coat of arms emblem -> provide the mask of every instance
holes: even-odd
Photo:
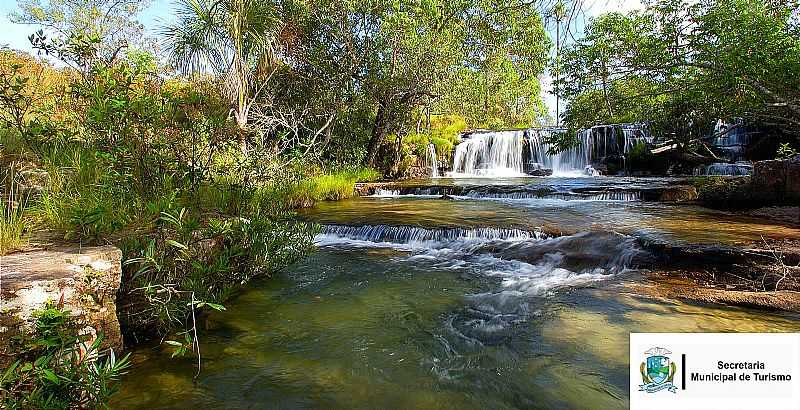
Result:
[[[654,393],[665,389],[676,394],[676,387],[674,386],[673,381],[677,368],[676,364],[672,362],[669,356],[672,352],[664,348],[658,347],[654,347],[645,352],[646,357],[645,361],[641,363],[640,368],[641,373],[644,384],[640,385],[640,391],[645,391],[649,393]]]

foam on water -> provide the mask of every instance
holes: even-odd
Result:
[[[477,190],[467,190],[458,194],[447,195],[452,199],[467,200],[550,200],[573,201],[623,201],[628,202],[641,200],[641,192],[637,190],[612,190],[582,193],[570,192],[547,192],[532,190],[526,190],[506,192],[489,192]],[[370,197],[379,198],[419,198],[424,199],[439,198],[448,192],[439,189],[424,188],[409,190],[393,190],[379,189]]]
[[[507,228],[452,228],[426,229],[417,227],[376,225],[354,226],[329,225],[314,239],[318,246],[333,248],[390,248],[406,253],[396,258],[399,263],[417,263],[437,269],[455,270],[499,279],[500,288],[475,297],[501,298],[539,296],[564,287],[580,286],[609,278],[635,265],[636,259],[642,252],[631,238],[620,234],[587,232],[561,237],[549,237],[541,232]]]

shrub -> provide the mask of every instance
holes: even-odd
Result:
[[[77,334],[78,325],[74,323],[68,311],[49,301],[43,309],[34,314],[35,320],[33,332],[21,336],[17,341],[20,345],[19,359],[6,369],[0,376],[0,407],[12,409],[23,408],[46,409],[96,408],[105,404],[117,390],[120,378],[130,366],[129,355],[117,360],[112,350],[101,352],[102,334],[89,344],[89,336]]]
[[[175,329],[189,329],[194,325],[189,322],[193,307],[220,307],[240,287],[256,277],[269,276],[292,263],[313,249],[312,241],[317,228],[310,225],[260,218],[211,218],[203,227],[199,220],[185,209],[172,212],[163,212],[153,233],[128,240],[122,246],[125,255],[122,296],[132,307],[121,319],[128,331],[145,337],[153,333],[164,335]]]

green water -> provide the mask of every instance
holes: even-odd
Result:
[[[631,293],[628,285],[647,281],[636,271],[615,268],[621,259],[602,256],[628,247],[631,242],[622,235],[610,234],[593,242],[581,236],[535,241],[440,241],[414,245],[371,242],[350,238],[322,241],[320,251],[272,279],[256,283],[227,305],[228,311],[210,316],[201,332],[202,372],[194,383],[194,358],[169,359],[169,351],[143,346],[134,353],[135,366],[111,407],[137,409],[233,408],[328,409],[475,409],[550,408],[605,409],[628,408],[628,338],[630,332],[763,332],[800,331],[800,320],[794,315],[642,297]],[[356,225],[390,224],[417,227],[495,226],[536,227],[546,221],[571,232],[616,228],[627,233],[642,233],[685,241],[740,241],[757,226],[777,235],[794,236],[794,229],[734,215],[691,208],[674,217],[666,207],[639,203],[555,203],[367,198],[319,205],[302,216],[319,222]],[[718,234],[700,228],[701,223],[719,230]]]

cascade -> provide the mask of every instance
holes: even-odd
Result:
[[[428,161],[431,168],[431,178],[440,178],[436,150],[434,144],[430,143],[428,147]]]
[[[452,176],[489,176],[493,177],[514,176],[523,176],[523,158],[522,151],[524,143],[524,131],[500,131],[475,134],[457,145],[454,155],[453,169]]]
[[[537,129],[532,129],[528,131],[528,144],[532,166],[532,169],[539,169],[544,168],[553,170],[554,175],[574,174],[583,172],[590,163],[590,159],[586,150],[587,145],[584,143],[585,139],[579,134],[580,144],[572,148],[551,155],[549,151],[553,146],[547,142],[556,132],[564,132],[559,130]]]
[[[547,238],[547,235],[539,231],[531,231],[509,228],[488,227],[474,228],[450,228],[428,229],[410,226],[366,225],[358,226],[336,225],[325,225],[322,229],[322,235],[330,235],[345,238],[375,242],[383,242],[406,243],[432,241],[481,240],[485,241],[494,240],[516,241],[527,240],[539,240]]]
[[[640,124],[624,124],[622,125],[602,125],[579,131],[577,135],[578,142],[573,148],[550,154],[552,146],[549,141],[555,134],[567,132],[562,128],[532,128],[527,130],[486,132],[473,133],[456,146],[453,163],[453,172],[447,175],[455,177],[487,177],[522,176],[546,169],[552,171],[555,176],[592,176],[600,174],[593,168],[593,161],[609,157],[617,157],[624,161],[627,155],[640,143],[651,144],[653,140],[645,126]]]
[[[712,144],[728,158],[734,160],[742,158],[747,148],[751,141],[751,134],[746,128],[742,122],[738,121],[734,123],[727,123],[720,119],[715,125],[713,134],[718,135],[713,140]]]
[[[694,174],[700,176],[740,176],[751,175],[753,171],[753,167],[751,163],[747,162],[738,162],[733,164],[727,163],[716,163],[709,165],[697,167],[694,171]]]

